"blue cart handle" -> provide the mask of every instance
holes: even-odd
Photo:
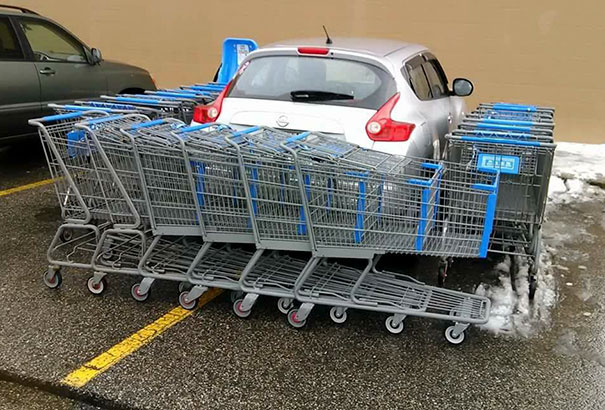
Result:
[[[75,118],[81,117],[84,114],[81,112],[71,112],[73,113],[60,114],[42,117],[41,120],[44,121],[56,121]]]
[[[520,126],[533,126],[540,125],[540,123],[531,121],[521,120],[498,119],[490,118],[483,118],[482,121],[483,123],[503,125]]]
[[[526,146],[540,147],[542,146],[547,147],[554,146],[554,144],[549,144],[543,143],[536,141],[528,141],[516,140],[501,138],[486,138],[466,136],[463,136],[458,139],[469,142],[484,143],[503,144],[507,145]],[[455,137],[451,138],[454,139]]]
[[[532,105],[512,104],[508,103],[497,103],[492,106],[493,109],[498,110],[510,111],[531,112],[535,112],[537,111],[537,107]]]
[[[88,106],[80,105],[62,105],[61,108],[74,111],[100,111],[109,113],[113,110],[111,108],[101,107]]]
[[[114,97],[116,101],[126,102],[135,103],[139,103],[153,105],[159,105],[160,101],[159,100],[149,99],[140,98],[122,97]]]
[[[307,131],[308,132],[304,132],[291,137],[286,140],[285,143],[289,143],[302,140],[311,134],[311,132]]]
[[[208,128],[219,124],[212,122],[212,123],[208,123],[191,126],[180,128],[175,131],[175,132],[180,133],[185,133],[192,132]]]
[[[233,133],[232,138],[238,137],[242,135],[249,134],[257,131],[261,128],[257,126],[254,127],[252,127]]]
[[[121,115],[116,115],[104,117],[87,121],[83,124],[92,125],[107,122],[119,119],[124,118],[124,115],[120,114]]]
[[[162,124],[168,122],[164,119],[159,119],[151,121],[145,122],[133,125],[131,128],[133,131],[138,129],[151,127],[153,126]]]

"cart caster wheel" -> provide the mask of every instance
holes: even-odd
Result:
[[[106,250],[101,253],[100,257],[102,261],[107,262],[112,261],[110,260],[114,259],[114,254],[112,250]]]
[[[289,311],[287,315],[288,323],[293,327],[299,329],[305,326],[306,322],[306,318],[305,320],[298,320],[296,317],[298,310],[297,308],[294,308]]]
[[[59,238],[63,243],[66,243],[70,241],[74,238],[74,233],[73,229],[67,228],[62,230],[60,235]]]
[[[445,331],[445,337],[448,342],[453,345],[460,345],[465,339],[465,331],[462,331],[459,335],[455,337],[453,336],[453,332],[455,328],[456,327],[452,325],[452,326],[447,327]]]
[[[191,290],[192,286],[190,283],[186,282],[179,282],[178,287],[179,296],[183,292]]]
[[[251,309],[247,310],[243,310],[241,306],[242,305],[243,299],[238,299],[234,301],[233,306],[233,310],[236,315],[241,318],[247,318],[251,313]]]
[[[55,289],[60,287],[62,283],[62,277],[61,272],[57,270],[51,274],[50,272],[46,272],[43,277],[44,284],[49,288],[51,289]]]
[[[279,298],[277,303],[278,309],[282,314],[288,314],[289,310],[293,307],[293,303],[291,299],[287,298]]]
[[[439,273],[437,279],[437,283],[438,287],[443,288],[445,285],[445,276],[441,275],[441,273]]]
[[[105,292],[105,291],[107,287],[107,282],[105,278],[103,278],[97,283],[95,283],[95,279],[94,276],[88,279],[87,283],[87,287],[90,292],[95,295],[100,295]]]
[[[230,299],[232,303],[236,303],[234,302],[236,301],[243,298],[244,297],[244,293],[245,292],[233,290],[235,291],[231,291],[230,295]]]
[[[149,295],[150,292],[144,293],[140,293],[140,284],[137,283],[132,286],[131,291],[131,295],[136,301],[140,302],[144,302],[148,299]]]
[[[451,261],[442,258],[439,262],[438,269],[437,279],[437,283],[438,287],[444,287],[447,276],[447,272]]]
[[[182,308],[188,310],[193,310],[197,307],[199,300],[200,299],[196,299],[189,301],[185,300],[189,294],[189,291],[184,291],[180,293],[179,298],[179,303]]]
[[[537,288],[537,279],[532,274],[529,279],[529,299],[532,300],[534,299]]]
[[[331,308],[329,313],[331,318],[335,323],[340,324],[344,323],[347,319],[347,312],[344,308],[335,306]]]
[[[405,322],[402,320],[399,324],[395,325],[395,318],[394,316],[390,316],[386,318],[385,322],[385,326],[388,331],[392,334],[398,334],[402,333],[405,328]]]

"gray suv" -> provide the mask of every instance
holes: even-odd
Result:
[[[19,7],[0,5],[0,145],[28,135],[35,134],[36,130],[28,125],[27,120],[45,115],[49,110],[46,104],[66,102],[82,98],[97,97],[102,94],[115,93],[138,93],[144,90],[156,90],[155,84],[149,72],[141,68],[121,63],[103,60],[99,50],[87,46],[75,36],[53,21],[29,10]]]

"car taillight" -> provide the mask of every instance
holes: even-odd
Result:
[[[208,123],[216,121],[220,114],[224,98],[229,88],[230,88],[231,82],[229,82],[221,92],[213,103],[208,105],[198,105],[194,107],[193,117],[193,121],[200,123]]]
[[[374,141],[407,141],[415,127],[415,124],[395,121],[391,117],[391,113],[393,108],[400,98],[400,94],[396,93],[372,116],[366,125],[366,132],[369,138]]]

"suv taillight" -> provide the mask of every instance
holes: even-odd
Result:
[[[232,82],[229,82],[221,92],[213,103],[208,105],[199,105],[195,106],[193,114],[193,120],[197,123],[206,123],[215,122],[219,116],[221,111],[223,100]]]
[[[374,141],[407,141],[415,127],[415,124],[403,122],[400,122],[392,120],[391,115],[393,108],[400,98],[400,94],[396,93],[372,116],[366,125],[366,132],[369,138]]]

